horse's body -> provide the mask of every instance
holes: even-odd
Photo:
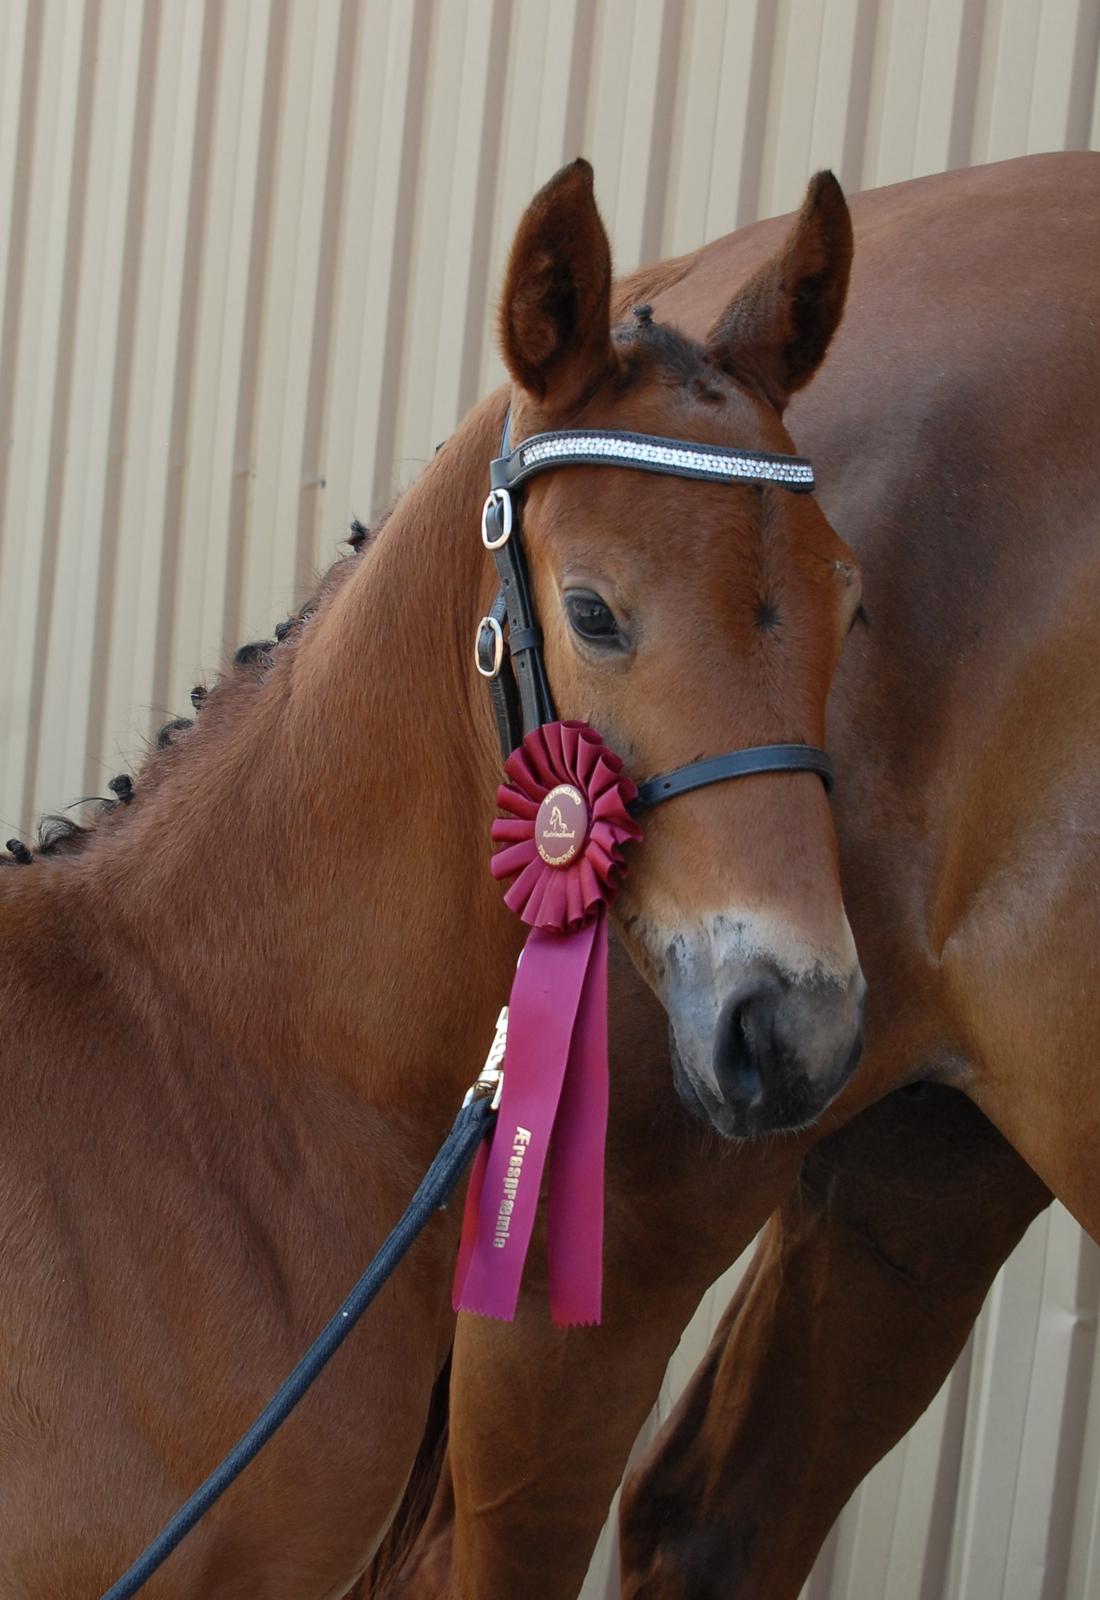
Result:
[[[816,183],[778,269],[721,314],[704,347],[639,324],[611,334],[611,262],[586,165],[577,162],[536,197],[517,233],[502,302],[502,342],[514,385],[469,416],[369,545],[343,563],[280,645],[252,653],[140,774],[134,795],[86,836],[0,873],[0,1591],[6,1600],[84,1600],[106,1588],[255,1415],[403,1207],[481,1062],[522,935],[485,868],[498,765],[490,711],[470,643],[495,587],[476,531],[509,397],[514,436],[575,424],[792,454],[776,408],[814,373],[842,309],[851,245],[844,199],[827,175]],[[642,778],[729,747],[786,738],[821,743],[827,687],[858,594],[851,558],[812,500],[770,486],[654,479],[619,467],[552,473],[526,493],[525,545],[560,713],[594,720]],[[833,823],[817,776],[804,771],[678,798],[653,825],[621,902],[620,934],[681,1023],[685,1057],[716,1117],[731,1113],[747,1080],[756,1106],[765,1056],[716,1028],[731,995],[766,982],[768,1013],[802,1075],[801,1101],[825,1104],[850,1066],[862,988],[840,899]],[[152,1600],[334,1600],[356,1582],[401,1496],[452,1330],[449,1297],[458,1213],[438,1217],[300,1411],[147,1588]],[[738,576],[779,587],[797,635],[785,644]],[[716,841],[746,827],[758,840],[755,860],[727,861]],[[686,519],[693,528],[689,559],[670,563],[667,549]],[[825,1053],[811,1018],[826,1006],[837,1036]],[[691,1015],[667,982],[671,941]],[[785,989],[770,975],[783,952]]]
[[[821,377],[792,408],[792,429],[817,466],[823,505],[862,563],[870,626],[853,634],[829,705],[845,892],[869,985],[865,1060],[844,1096],[811,1133],[760,1148],[692,1139],[667,1091],[657,1028],[640,996],[628,1023],[620,991],[606,1327],[565,1340],[545,1327],[532,1290],[521,1334],[461,1319],[456,1344],[449,1469],[401,1593],[572,1598],[630,1445],[692,1306],[780,1199],[808,1146],[897,1084],[935,1080],[927,1102],[894,1098],[820,1150],[781,1215],[665,1442],[651,1454],[627,1501],[626,1592],[642,1596],[793,1597],[846,1493],[928,1401],[963,1339],[995,1268],[1051,1189],[1100,1238],[1100,1097],[1096,1093],[1100,853],[1100,381],[1100,157],[1084,154],[1037,158],[935,177],[856,197],[854,289],[845,322]],[[706,324],[728,282],[753,271],[784,225],[760,224],[631,280],[622,293],[689,331]],[[1014,1148],[953,1099],[946,1087],[964,1090]],[[951,1173],[930,1152],[950,1148]]]
[[[7,1597],[98,1594],[221,1456],[293,1364],[402,1209],[472,1075],[515,950],[455,863],[485,857],[473,811],[421,797],[423,834],[400,826],[399,763],[470,716],[460,683],[424,682],[413,652],[404,654],[403,685],[386,704],[393,639],[347,615],[359,561],[395,617],[405,614],[406,572],[382,541],[370,555],[348,563],[348,579],[263,675],[243,671],[216,691],[179,744],[152,758],[128,814],[110,816],[75,854],[39,857],[0,875],[0,1591]],[[453,1254],[454,1219],[440,1216],[374,1309],[369,1335],[354,1357],[346,1350],[225,1505],[182,1546],[150,1594],[288,1597],[341,1594],[361,1569],[397,1501],[421,1431],[432,1382],[451,1335],[446,1283]],[[439,853],[438,893],[444,907],[463,904],[465,936],[481,950],[477,964],[458,961],[446,918],[428,918],[410,905],[403,933],[418,959],[407,964],[377,947],[389,924],[384,898],[403,904],[402,877],[444,823],[455,852]],[[425,969],[447,1023],[446,1046],[423,1003]],[[424,716],[410,725],[403,703],[409,683],[420,682]],[[473,575],[467,599],[473,615],[485,572]],[[374,759],[365,757],[362,728],[370,728]],[[468,483],[475,524],[480,484]],[[484,424],[484,450],[492,452],[492,425]]]

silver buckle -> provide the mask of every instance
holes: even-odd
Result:
[[[479,621],[475,643],[475,665],[480,675],[492,681],[498,677],[502,666],[504,654],[504,637],[501,625],[494,616],[486,615]],[[482,635],[487,628],[492,633],[494,645],[492,665],[490,669],[483,667],[480,654],[480,647]]]
[[[513,512],[511,496],[507,488],[496,488],[491,490],[484,504],[482,516],[482,540],[486,549],[492,551],[502,547],[510,538],[513,525]],[[491,538],[489,531],[489,512],[496,504],[502,508],[503,518],[503,530],[498,538]]]

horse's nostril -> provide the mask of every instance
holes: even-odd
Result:
[[[727,1000],[720,1015],[715,1040],[715,1070],[720,1088],[727,1102],[751,1106],[764,1092],[764,1077],[772,1053],[776,992],[772,984],[762,983],[740,991]]]
[[[724,1070],[719,1070],[719,1079],[724,1099],[731,1104],[742,1104],[750,1107],[759,1100],[764,1089],[759,1070],[749,1057],[730,1064]]]

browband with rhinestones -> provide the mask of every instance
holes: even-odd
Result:
[[[807,459],[788,455],[749,451],[721,446],[705,446],[657,436],[610,431],[577,429],[542,433],[526,439],[510,453],[491,462],[491,484],[494,489],[513,488],[545,469],[570,464],[625,465],[654,472],[708,481],[770,482],[796,493],[811,493],[815,486],[813,468]]]

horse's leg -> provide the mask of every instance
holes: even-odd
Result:
[[[726,1145],[685,1116],[670,1087],[664,1015],[634,978],[630,1003],[612,1007],[613,1088],[606,1211],[604,1321],[600,1327],[558,1331],[549,1319],[541,1248],[533,1247],[515,1324],[460,1317],[454,1353],[448,1470],[440,1484],[434,1507],[396,1591],[410,1600],[446,1595],[481,1600],[520,1592],[526,1600],[574,1600],[634,1440],[656,1397],[669,1357],[705,1289],[730,1264],[790,1186],[803,1148],[797,1140],[750,1147]]]
[[[1050,1194],[986,1119],[960,1093],[931,1086],[918,1096],[903,1090],[863,1114],[812,1150],[787,1201],[772,1220],[747,1278],[678,1406],[625,1485],[622,1514],[624,1595],[646,1600],[737,1596],[739,1600],[784,1600],[797,1595],[833,1522],[859,1481],[928,1406],[962,1347],[995,1273]]]

